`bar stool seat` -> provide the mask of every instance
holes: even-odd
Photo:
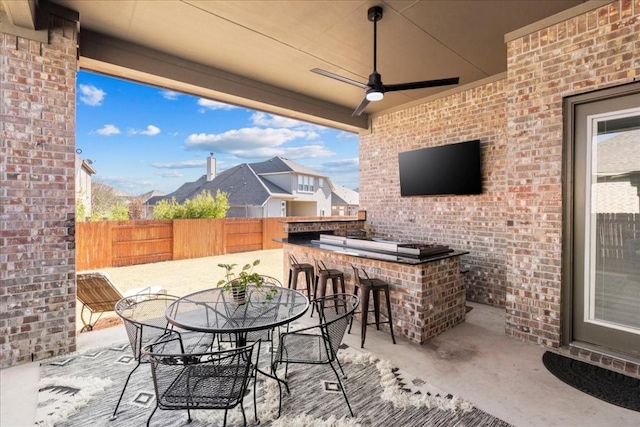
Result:
[[[324,297],[326,294],[327,281],[331,281],[333,294],[342,293],[346,293],[344,277],[344,273],[337,269],[328,269],[323,261],[315,259],[315,273],[316,271],[314,287],[314,299]],[[313,316],[314,308],[313,306],[311,315]],[[337,289],[339,284],[341,291]]]
[[[338,284],[340,285],[342,293],[346,293],[345,287],[344,276],[343,272],[337,269],[327,269],[322,260],[315,260],[316,268],[316,272],[314,290],[314,298],[324,297],[326,293],[326,286],[328,281],[331,280],[334,295],[338,293]]]
[[[378,331],[380,324],[388,323],[393,343],[396,344],[393,330],[393,326],[391,310],[389,284],[382,280],[377,278],[370,278],[365,270],[352,265],[354,272],[354,292],[357,297],[359,288],[362,288],[361,305],[361,326],[361,348],[363,348],[365,343],[367,326],[373,324],[368,322],[369,304],[369,293],[373,294],[375,324]],[[380,292],[385,292],[387,315],[383,314],[388,320],[380,322]],[[353,317],[349,329],[349,334],[353,323]]]
[[[311,300],[311,287],[314,282],[314,267],[312,264],[304,263],[299,263],[293,255],[289,254],[290,268],[289,266],[288,288],[290,289],[292,288],[297,290],[297,285],[298,277],[302,272],[306,282],[306,287],[307,297]]]

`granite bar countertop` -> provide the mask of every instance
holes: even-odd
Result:
[[[320,242],[319,240],[306,238],[282,238],[274,240],[282,243],[308,247],[351,256],[376,260],[392,262],[409,265],[418,265],[432,262],[453,257],[465,255],[470,252],[455,250],[451,250],[447,253],[443,253],[423,258],[417,258],[406,256],[401,256],[396,253],[377,251],[364,250],[364,249],[330,245],[325,242]]]

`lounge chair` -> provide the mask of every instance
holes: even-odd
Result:
[[[127,297],[139,299],[143,299],[155,295],[166,293],[160,286],[151,286],[143,288],[136,288],[123,293],[115,286],[107,274],[103,272],[88,272],[77,274],[77,298],[82,304],[82,308],[80,317],[83,323],[83,326],[80,332],[91,331],[104,312],[115,311],[115,304],[123,298]]]

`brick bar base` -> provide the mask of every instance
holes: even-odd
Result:
[[[283,248],[284,252],[284,271],[289,271],[288,254],[294,255],[299,262],[313,264],[315,259],[322,260],[327,267],[341,270],[345,276],[347,292],[354,292],[354,279],[351,264],[362,268],[372,277],[376,277],[389,283],[394,333],[405,337],[411,341],[421,343],[439,334],[465,320],[465,284],[459,268],[459,257],[457,256],[417,265],[409,265],[352,256],[307,246],[285,243]],[[380,308],[382,314],[387,314],[383,304]],[[380,326],[388,332],[388,324]],[[373,321],[372,316],[369,321]]]

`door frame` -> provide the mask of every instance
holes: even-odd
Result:
[[[561,336],[560,343],[562,347],[577,343],[574,339],[573,322],[574,273],[573,269],[575,249],[582,250],[574,247],[574,228],[575,220],[574,205],[575,201],[574,186],[574,170],[575,154],[574,139],[576,132],[576,122],[575,118],[576,108],[580,105],[640,93],[640,80],[622,85],[570,96],[563,98],[563,172],[562,176],[563,208],[562,235],[561,318]],[[585,344],[591,347],[594,344]]]

